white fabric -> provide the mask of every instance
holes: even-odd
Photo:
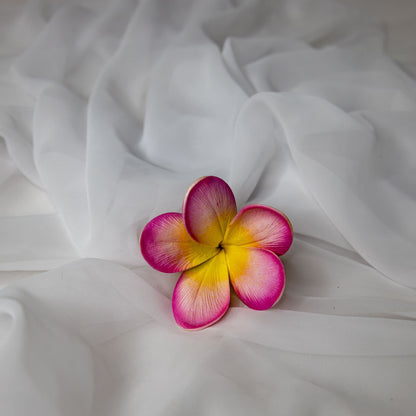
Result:
[[[407,415],[414,414],[416,374],[416,179],[416,81],[416,33],[409,30],[416,15],[415,3],[402,0],[404,13],[392,15],[383,28],[352,2],[292,0],[288,1],[102,0],[4,0],[0,5],[0,170],[0,284],[5,287],[0,293],[0,415],[14,415],[254,415]],[[273,309],[261,313],[247,309],[235,298],[224,320],[199,333],[186,333],[173,322],[170,299],[177,275],[165,275],[150,269],[139,253],[137,235],[149,219],[163,212],[179,211],[186,189],[197,177],[212,174],[228,180],[241,207],[248,203],[265,203],[285,212],[293,222],[296,243],[283,258],[287,276],[286,294]],[[369,0],[362,7],[384,18],[395,8],[385,1],[379,7]],[[50,271],[24,279],[29,270]]]

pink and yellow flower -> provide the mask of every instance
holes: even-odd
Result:
[[[217,322],[228,310],[230,302],[230,282],[239,298],[249,307],[258,310],[264,310],[273,306],[281,297],[285,284],[285,275],[282,263],[278,256],[283,255],[291,246],[293,237],[291,224],[285,215],[270,207],[259,205],[248,205],[238,213],[234,196],[229,186],[221,178],[208,176],[199,179],[192,184],[185,196],[182,213],[168,213],[160,215],[149,222],[143,230],[140,239],[141,252],[146,261],[155,269],[167,273],[182,272],[174,290],[172,299],[173,311],[176,322],[185,329],[192,330],[202,329]]]

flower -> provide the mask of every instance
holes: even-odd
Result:
[[[167,273],[182,272],[173,292],[172,302],[173,312],[176,322],[182,327],[188,330],[202,329],[217,322],[228,310],[230,302],[230,282],[239,298],[249,307],[258,310],[269,309],[279,300],[283,292],[285,283],[285,275],[282,263],[278,256],[283,255],[291,246],[293,238],[292,227],[286,216],[273,208],[260,205],[247,205],[238,214],[234,195],[226,182],[216,176],[207,176],[199,179],[192,184],[185,196],[182,213],[168,213],[160,215],[149,222],[143,230],[140,239],[140,246],[143,257],[156,270]]]

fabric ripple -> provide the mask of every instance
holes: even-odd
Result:
[[[16,281],[0,292],[0,414],[10,415],[177,415],[214,414],[373,415],[412,414],[416,405],[412,387],[415,383],[416,252],[415,133],[416,108],[414,6],[412,0],[398,0],[400,6],[389,6],[388,1],[296,0],[262,1],[122,0],[118,1],[4,0],[0,6],[0,204],[0,269],[5,273],[22,270],[51,270],[44,274]],[[230,184],[240,208],[248,203],[268,204],[286,213],[294,226],[295,244],[283,258],[287,277],[286,290],[281,302],[267,312],[248,311],[235,297],[223,321],[197,335],[183,333],[173,321],[170,302],[176,279],[149,269],[139,253],[137,235],[151,218],[165,212],[178,212],[188,185],[202,175],[218,175]],[[385,11],[387,34],[373,18]]]

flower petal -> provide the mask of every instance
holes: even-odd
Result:
[[[292,243],[293,239],[292,227],[290,222],[284,214],[273,208],[260,205],[248,205],[241,210],[230,224],[223,242],[223,246],[233,245],[236,246],[257,247],[269,250],[279,255],[283,255],[288,250]]]
[[[230,246],[225,249],[226,256],[229,269],[231,283],[239,298],[248,306],[257,310],[263,310],[268,309],[274,305],[280,298],[284,290],[285,282],[285,275],[283,265],[277,255],[267,250],[255,248],[249,248]]]
[[[169,273],[183,271],[198,265],[215,256],[220,250],[213,247],[204,246],[194,241],[187,232],[184,223],[182,215],[178,213],[166,213],[155,218],[148,223],[143,230],[140,239],[140,245],[142,254],[146,261],[154,268],[159,271]]]
[[[202,329],[213,324],[221,318],[226,312],[229,306],[230,300],[230,289],[228,271],[224,251],[221,251],[218,255],[197,267],[184,272],[178,281],[175,287],[172,300],[173,311],[176,322],[182,327],[188,330]]]
[[[190,236],[200,243],[216,247],[221,243],[228,225],[237,213],[235,198],[230,188],[226,182],[219,178],[214,176],[208,176],[199,179],[190,187],[185,197],[183,205],[183,214],[186,227]]]

